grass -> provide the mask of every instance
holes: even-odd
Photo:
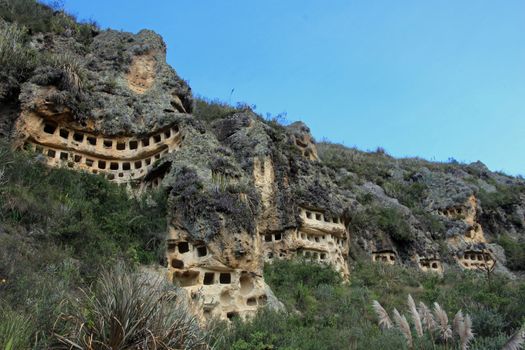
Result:
[[[11,24],[0,21],[0,66],[4,72],[12,74],[19,78],[26,76],[31,71],[36,67],[39,62],[39,57],[35,49],[30,48],[27,42],[27,31],[22,27],[16,24]]]
[[[381,264],[357,263],[352,271],[350,284],[341,284],[338,275],[325,266],[304,264],[300,261],[279,261],[265,267],[265,277],[279,299],[284,302],[287,312],[277,313],[267,310],[262,311],[250,322],[237,324],[221,339],[218,349],[408,349],[403,333],[396,329],[383,330],[377,325],[378,320],[371,302],[377,300],[387,307],[390,314],[394,308],[405,314],[410,312],[406,302],[408,293],[428,305],[438,302],[444,310],[461,310],[472,317],[472,327],[476,336],[469,349],[500,349],[510,336],[520,327],[525,315],[525,308],[521,302],[525,288],[525,283],[498,276],[496,283],[489,283],[484,274],[468,273],[453,270],[446,272],[443,278],[432,274],[425,274],[416,270],[394,266],[386,266]],[[421,349],[457,349],[450,344],[435,343],[428,335],[418,340],[410,317],[413,335]],[[446,314],[451,321],[455,314]]]
[[[94,22],[84,23],[79,23],[75,17],[65,12],[59,1],[51,2],[45,4],[35,0],[4,0],[0,2],[0,17],[6,21],[12,23],[18,23],[19,26],[27,28],[31,33],[46,32],[51,32],[57,34],[65,34],[72,35],[81,43],[88,44],[92,41],[93,32],[98,30],[98,26]]]
[[[73,295],[79,286],[85,286],[99,279],[101,269],[107,268],[123,261],[130,266],[159,263],[163,259],[166,222],[166,195],[160,192],[152,192],[142,198],[130,197],[125,188],[110,183],[102,177],[63,169],[50,169],[39,161],[36,154],[13,153],[7,145],[0,145],[0,242],[0,304],[10,306],[14,313],[31,320],[31,344],[37,348],[47,348],[52,338],[53,325],[66,306],[63,301]]]
[[[202,97],[195,97],[195,107],[193,113],[194,116],[208,123],[234,115],[235,113],[239,113],[251,109],[247,104],[240,103],[235,106],[233,106],[225,102],[215,99],[213,100]]]
[[[181,349],[195,350],[208,349],[206,336],[196,318],[192,315],[182,291],[168,285],[164,278],[158,275],[149,276],[145,273],[138,273],[118,265],[111,270],[104,272],[94,286],[81,292],[79,297],[72,298],[70,311],[62,315],[60,319],[63,323],[55,336],[60,345],[55,348],[74,349],[156,349],[162,350]]]

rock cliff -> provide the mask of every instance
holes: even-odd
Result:
[[[331,264],[346,281],[351,280],[353,261],[368,260],[374,263],[401,264],[440,274],[448,268],[474,269],[488,273],[495,270],[511,275],[520,272],[508,270],[505,251],[497,242],[502,235],[519,241],[525,236],[525,180],[489,171],[483,164],[434,163],[419,159],[394,159],[382,151],[364,152],[329,143],[316,144],[307,126],[300,122],[287,126],[262,118],[249,108],[224,108],[210,118],[203,118],[195,104],[190,88],[165,61],[166,47],[159,35],[147,30],[134,34],[110,30],[102,31],[92,29],[86,43],[67,33],[29,33],[28,44],[34,52],[48,57],[22,78],[5,71],[0,86],[0,117],[1,135],[22,151],[29,152],[50,166],[90,172],[129,188],[131,193],[147,196],[150,188],[162,188],[168,197],[169,209],[166,231],[166,274],[169,280],[186,289],[203,318],[246,316],[267,305],[279,309],[280,304],[264,281],[263,266],[277,259],[301,258],[310,263]]]

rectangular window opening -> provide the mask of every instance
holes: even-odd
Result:
[[[172,240],[168,240],[167,245],[167,250],[170,252],[174,252],[176,248],[177,244],[176,242]]]
[[[207,272],[204,274],[204,278],[203,283],[205,285],[210,285],[214,284],[214,275],[216,275],[212,272]]]
[[[84,138],[84,135],[80,133],[74,133],[73,136],[73,140],[77,142],[83,142]]]
[[[130,170],[131,166],[129,162],[125,162],[121,165],[123,165],[123,170]]]
[[[178,245],[179,253],[185,253],[189,251],[189,243],[187,242],[180,242]]]
[[[119,168],[119,163],[115,162],[111,162],[110,165],[110,169],[113,170],[118,170]]]
[[[145,147],[149,146],[150,142],[150,140],[148,139],[142,139],[141,142],[142,142],[142,146]]]
[[[81,162],[82,158],[80,155],[74,155],[74,162],[78,163]]]
[[[56,156],[56,152],[54,150],[50,149],[49,149],[47,153],[48,157],[53,158]]]
[[[142,161],[135,161],[134,165],[135,167],[135,169],[140,169],[142,166]]]
[[[204,246],[201,246],[197,247],[197,253],[198,257],[202,257],[207,255],[207,248]]]
[[[112,146],[112,142],[113,144],[112,140],[104,140],[103,142],[103,146],[106,148],[111,148]]]
[[[98,163],[98,168],[101,169],[106,169],[106,162],[102,160],[99,160]]]
[[[159,133],[158,135],[154,135],[153,138],[155,143],[157,143],[161,142],[161,136]]]
[[[167,129],[169,130],[167,130],[164,132],[165,138],[169,138],[171,135],[171,130]]]
[[[117,150],[125,150],[125,143],[121,142],[117,142],[117,147],[116,145]]]
[[[220,273],[219,280],[221,285],[222,284],[230,284],[231,282],[231,274],[229,273]]]
[[[87,138],[88,143],[91,145],[95,146],[97,143],[97,139],[95,137],[89,136]]]
[[[67,139],[69,135],[69,131],[66,129],[60,129],[59,133],[60,137],[65,138],[63,139]]]
[[[93,166],[94,160],[90,159],[86,159],[85,164],[90,167]]]
[[[134,150],[138,148],[138,142],[136,141],[130,141],[129,144],[129,148],[132,150]]]
[[[69,156],[69,154],[65,152],[60,152],[60,159],[63,160],[68,160]]]
[[[282,234],[280,233],[276,233],[275,236],[275,241],[280,241],[282,238]]]
[[[52,134],[56,131],[57,127],[58,126],[49,123],[45,123],[44,125],[44,129],[43,129],[45,133]]]

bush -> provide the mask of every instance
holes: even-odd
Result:
[[[394,181],[384,182],[383,186],[385,193],[391,197],[398,199],[400,203],[412,209],[422,207],[422,202],[426,194],[427,187],[423,184],[418,182],[406,183]]]
[[[49,4],[43,4],[35,0],[0,0],[0,17],[8,22],[16,23],[28,29],[31,33],[46,32],[52,32],[58,34],[62,34],[73,35],[79,41],[85,44],[90,44],[94,32],[98,31],[98,26],[94,23],[78,23],[75,17],[65,12],[61,7],[59,1]]]
[[[75,257],[81,260],[83,273],[88,275],[96,271],[100,264],[110,264],[121,258],[138,263],[149,263],[161,261],[166,223],[166,196],[160,192],[153,192],[147,196],[137,198],[130,197],[126,189],[110,183],[102,177],[66,169],[51,169],[30,156],[12,153],[7,146],[0,146],[0,162],[7,165],[4,170],[5,185],[0,186],[0,196],[2,203],[0,210],[0,218],[4,224],[9,226],[13,236],[22,232],[33,232],[33,236],[43,242],[50,242],[71,248]]]
[[[39,61],[38,53],[27,44],[27,35],[24,29],[15,24],[10,24],[0,21],[0,66],[2,71],[8,74],[13,74],[18,78],[24,77],[36,67]]]
[[[484,210],[495,210],[501,207],[501,208],[505,209],[515,204],[520,204],[520,192],[524,192],[525,189],[514,186],[509,186],[497,184],[496,187],[496,191],[492,192],[489,192],[483,189],[480,190],[478,194],[478,198],[480,201],[481,205]]]
[[[54,68],[59,69],[62,73],[62,77],[61,88],[78,95],[82,92],[87,80],[86,76],[87,74],[82,65],[81,61],[76,57],[67,52],[53,55],[46,58],[47,64]]]
[[[184,294],[167,285],[164,278],[159,276],[154,277],[138,273],[119,266],[108,272],[104,272],[93,288],[81,291],[80,297],[72,300],[71,312],[63,316],[64,328],[56,336],[63,349],[145,349],[207,349],[208,347],[204,333],[186,303]]]
[[[231,116],[236,113],[242,112],[250,109],[250,107],[245,104],[239,103],[235,107],[228,104],[217,99],[211,100],[201,97],[196,97],[195,100],[195,108],[193,112],[194,116],[205,121],[205,122],[210,123],[216,120],[224,118]]]
[[[461,310],[472,317],[475,338],[470,349],[500,349],[509,337],[519,328],[525,315],[525,308],[522,302],[525,291],[525,282],[508,280],[505,276],[494,275],[491,281],[487,280],[486,275],[452,270],[448,270],[443,277],[408,268],[358,262],[353,267],[350,284],[342,284],[338,275],[327,267],[296,261],[278,261],[265,267],[265,277],[277,297],[285,303],[287,311],[281,313],[263,310],[248,322],[237,321],[236,325],[226,330],[218,344],[218,349],[407,349],[403,335],[397,330],[382,331],[377,324],[377,318],[372,307],[372,300],[378,300],[382,304],[400,310],[406,309],[406,296],[411,293],[414,298],[430,305],[437,301],[445,310]],[[445,344],[434,344],[431,338],[426,337],[417,340],[418,349],[448,349]],[[450,321],[454,314],[449,314]]]
[[[395,208],[372,206],[360,212],[355,213],[350,221],[350,230],[353,232],[362,232],[366,230],[379,230],[389,235],[394,241],[401,242],[406,242],[411,241],[414,237],[410,226],[404,218],[404,214]]]
[[[525,266],[525,242],[521,241],[516,241],[507,235],[503,235],[498,239],[497,243],[504,248],[507,261],[507,265],[506,266],[512,270],[523,270]]]

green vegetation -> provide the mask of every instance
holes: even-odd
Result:
[[[500,349],[509,337],[519,328],[525,317],[525,306],[522,301],[525,296],[525,283],[510,280],[502,276],[493,276],[492,284],[488,282],[484,274],[449,271],[441,278],[436,275],[422,273],[416,270],[378,264],[358,263],[352,272],[350,284],[341,284],[338,275],[327,267],[306,264],[300,261],[294,262],[279,261],[265,267],[265,277],[279,299],[283,301],[287,310],[286,314],[267,311],[260,312],[251,322],[236,324],[221,340],[218,349],[370,349],[408,349],[402,332],[396,329],[381,330],[372,303],[376,299],[391,312],[395,307],[402,313],[407,313],[406,299],[408,294],[429,305],[438,302],[444,310],[460,310],[471,316],[473,331],[476,336],[469,349]],[[421,342],[421,349],[456,349],[449,344],[439,343],[435,346],[428,335]],[[448,314],[449,319],[453,320],[454,314]]]
[[[513,270],[523,270],[525,263],[525,242],[521,241],[517,241],[513,239],[507,235],[503,235],[498,239],[497,243],[504,248],[507,261],[507,267]]]
[[[167,284],[163,277],[156,275],[139,274],[118,265],[113,270],[103,273],[93,288],[81,291],[80,297],[71,300],[71,311],[61,316],[57,339],[63,349],[154,349],[165,350],[176,349],[199,350],[209,349],[206,337],[197,320],[192,314],[184,298],[179,298],[177,289]]]
[[[514,204],[520,203],[520,194],[521,192],[525,193],[525,188],[519,188],[516,186],[508,186],[500,184],[496,184],[496,191],[491,192],[481,189],[478,194],[478,197],[481,203],[481,206],[486,210],[495,210],[500,207],[504,209],[508,208]]]
[[[422,202],[426,195],[427,188],[424,184],[416,182],[408,182],[408,183],[396,181],[386,181],[383,185],[386,194],[394,198],[398,199],[400,203],[412,209],[417,208],[422,206]]]
[[[370,206],[365,210],[354,213],[350,222],[350,228],[351,232],[362,232],[365,230],[371,230],[376,229],[388,234],[397,242],[406,242],[412,240],[414,237],[410,226],[405,219],[405,215],[396,208],[381,207],[375,206]]]
[[[201,97],[195,97],[195,107],[193,113],[194,116],[208,123],[224,118],[231,116],[236,113],[239,113],[247,110],[251,110],[251,107],[247,105],[242,103],[238,103],[236,107],[224,102],[217,99],[212,100]]]
[[[89,44],[93,36],[93,31],[99,30],[97,26],[94,22],[88,23],[79,23],[75,17],[65,12],[58,1],[53,3],[43,4],[35,0],[2,0],[0,3],[0,17],[7,22],[13,23],[15,22],[24,27],[32,33],[45,32],[52,32],[56,34],[66,34],[75,37],[80,43]]]
[[[389,172],[392,167],[391,164],[396,161],[386,154],[383,149],[379,149],[375,152],[363,152],[353,148],[349,148],[339,144],[335,144],[327,142],[320,142],[317,146],[319,156],[322,162],[333,169],[338,170],[342,168],[354,173],[365,179],[379,184],[383,183],[384,179],[389,177]]]
[[[52,334],[52,328],[59,315],[64,312],[64,300],[69,299],[77,287],[89,284],[99,276],[101,268],[112,266],[121,260],[130,266],[159,262],[163,256],[166,219],[166,201],[164,193],[154,192],[143,198],[131,198],[126,189],[110,183],[102,177],[63,169],[50,169],[38,160],[40,156],[12,152],[7,145],[0,145],[0,248],[0,305],[10,305],[5,314],[19,316],[0,322],[0,341],[8,341],[13,337],[13,342],[28,341],[24,327],[15,326],[29,320],[30,343],[37,348],[46,348]],[[8,329],[18,329],[13,336]]]
[[[37,66],[38,60],[38,53],[27,44],[27,35],[26,30],[20,27],[16,24],[10,24],[0,21],[0,66],[5,73],[11,74],[19,78],[25,76]]]

